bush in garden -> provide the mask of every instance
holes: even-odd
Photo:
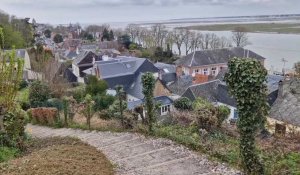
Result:
[[[127,103],[128,102],[124,101],[123,100],[122,107],[120,107],[120,103],[119,100],[115,100],[112,105],[108,108],[108,112],[112,119],[113,118],[117,118],[121,119],[122,118],[121,115],[120,111],[123,111],[127,109]]]
[[[230,113],[230,109],[228,107],[224,106],[218,106],[217,109],[217,117],[216,115],[217,119],[217,126],[220,127],[221,127],[222,123],[227,119],[228,119]]]
[[[100,119],[106,120],[111,119],[111,115],[110,115],[108,110],[100,110],[102,111],[98,112],[98,115]]]
[[[44,106],[40,106],[43,107],[48,107],[57,108],[58,111],[61,111],[63,108],[63,103],[60,99],[56,98],[50,98],[52,99],[48,99]]]
[[[26,112],[21,109],[18,106],[14,111],[6,114],[3,119],[4,130],[1,134],[1,137],[4,139],[0,145],[4,146],[15,147],[20,149],[24,149],[25,131],[25,126],[26,122],[25,118],[27,118],[27,116]],[[5,138],[10,140],[6,140],[5,142]]]
[[[185,97],[182,97],[174,101],[174,107],[179,110],[191,110],[192,108],[192,104],[191,100]]]
[[[34,81],[31,85],[29,91],[29,102],[32,108],[33,107],[38,107],[45,106],[45,105],[47,101],[51,96],[50,94],[50,90],[48,86],[44,83],[40,81]]]
[[[29,110],[30,114],[28,114],[32,117],[32,121],[35,123],[41,124],[44,125],[49,125],[54,126],[58,119],[58,110],[55,108],[46,108],[43,107],[39,108],[32,108]]]
[[[77,87],[72,93],[73,98],[75,99],[77,103],[83,102],[84,100],[85,95],[86,97],[86,91],[84,87],[80,86],[81,87]]]
[[[138,120],[138,115],[135,113],[131,113],[127,111],[128,112],[124,112],[124,127],[130,129],[134,128],[137,124]]]
[[[99,95],[96,95],[93,99],[95,103],[94,108],[95,111],[99,111],[101,110],[108,109],[110,105],[111,106],[115,100],[115,97],[110,95],[103,95],[97,94]]]
[[[27,87],[28,87],[28,82],[26,80],[22,80],[19,85],[19,90],[21,90]]]
[[[217,117],[215,116],[216,112],[211,108],[212,109],[206,108],[201,108],[203,109],[198,109],[196,112],[197,116],[196,117],[197,124],[200,129],[204,129],[209,132],[213,131],[216,128],[217,124]]]
[[[193,102],[192,107],[193,105],[193,110],[197,110],[205,108],[211,109],[215,107],[211,104],[211,103],[206,100],[201,98],[198,98]]]
[[[89,94],[93,96],[99,94],[103,94],[107,90],[108,86],[105,80],[100,80],[95,76],[89,76],[87,81],[86,90],[86,94]]]

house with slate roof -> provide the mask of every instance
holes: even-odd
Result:
[[[174,65],[164,63],[160,62],[158,62],[154,64],[159,70],[159,75],[160,80],[166,84],[169,84],[176,81],[176,66]]]
[[[115,58],[101,61],[96,61],[92,68],[82,71],[87,74],[96,76],[100,79],[104,80],[107,82],[110,89],[109,92],[114,95],[113,89],[118,85],[123,85],[124,90],[127,94],[127,98],[128,102],[140,100],[144,98],[142,91],[142,75],[147,72],[152,72],[157,79],[155,85],[154,96],[167,96],[171,95],[171,92],[159,78],[158,80],[159,69],[154,66],[148,59],[142,58],[130,57],[120,56]]]
[[[158,112],[160,116],[164,116],[169,114],[174,108],[173,104],[173,100],[167,96],[156,96],[158,97],[154,97],[154,99],[155,103],[160,105],[160,107],[157,112]],[[131,101],[127,103],[127,107],[129,110],[133,110],[137,107],[142,106],[145,104],[145,100],[143,99],[135,101]],[[144,114],[145,116],[145,111]]]
[[[193,52],[182,58],[177,60],[175,63],[177,65],[177,69],[176,71],[178,76],[183,75],[188,75],[195,76],[196,74],[209,75],[215,76],[219,74],[219,73],[222,69],[227,68],[227,64],[229,60],[230,59],[235,57],[252,58],[259,60],[264,66],[264,64],[265,58],[249,50],[240,47],[236,47],[234,48],[228,48],[208,50],[197,51]]]
[[[182,97],[186,97],[190,99],[191,101],[195,101],[197,98],[201,98],[206,100],[216,106],[218,106],[222,105],[226,106],[231,109],[230,110],[229,120],[231,119],[235,119],[238,117],[237,112],[237,107],[235,99],[231,96],[229,95],[227,87],[223,82],[217,79],[211,81],[199,84],[189,86],[185,91],[182,96]]]
[[[85,70],[93,67],[95,61],[99,61],[102,60],[102,56],[100,56],[91,51],[83,51],[78,55],[77,55],[76,59],[73,60],[72,64],[72,68],[74,75],[78,77],[78,82],[84,82],[84,78],[85,74],[83,71]]]
[[[285,80],[280,82],[278,92],[278,96],[275,101],[271,108],[270,113],[270,117],[280,121],[282,121],[292,125],[299,126],[300,126],[300,80],[293,79],[291,80]]]

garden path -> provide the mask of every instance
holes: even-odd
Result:
[[[145,136],[135,133],[116,133],[110,132],[88,131],[84,130],[67,128],[55,129],[47,127],[28,124],[26,127],[26,131],[34,137],[38,138],[55,137],[55,136],[62,137],[75,137],[90,145],[95,147],[106,155],[109,160],[116,166],[116,174],[121,175],[215,175],[220,174],[225,175],[234,174],[238,174],[238,172],[224,164],[209,160],[205,155],[202,155],[192,151],[185,147],[166,139],[145,137]]]

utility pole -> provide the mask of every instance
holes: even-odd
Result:
[[[284,58],[283,57],[281,61],[283,62],[283,67],[282,72],[285,77],[285,66],[286,62],[289,62]]]

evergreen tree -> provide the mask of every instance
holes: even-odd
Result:
[[[109,40],[112,41],[114,40],[114,34],[112,30],[110,30],[109,35]]]
[[[108,28],[104,28],[102,35],[102,39],[100,40],[105,41],[110,41],[110,35],[108,30],[106,29]]]

